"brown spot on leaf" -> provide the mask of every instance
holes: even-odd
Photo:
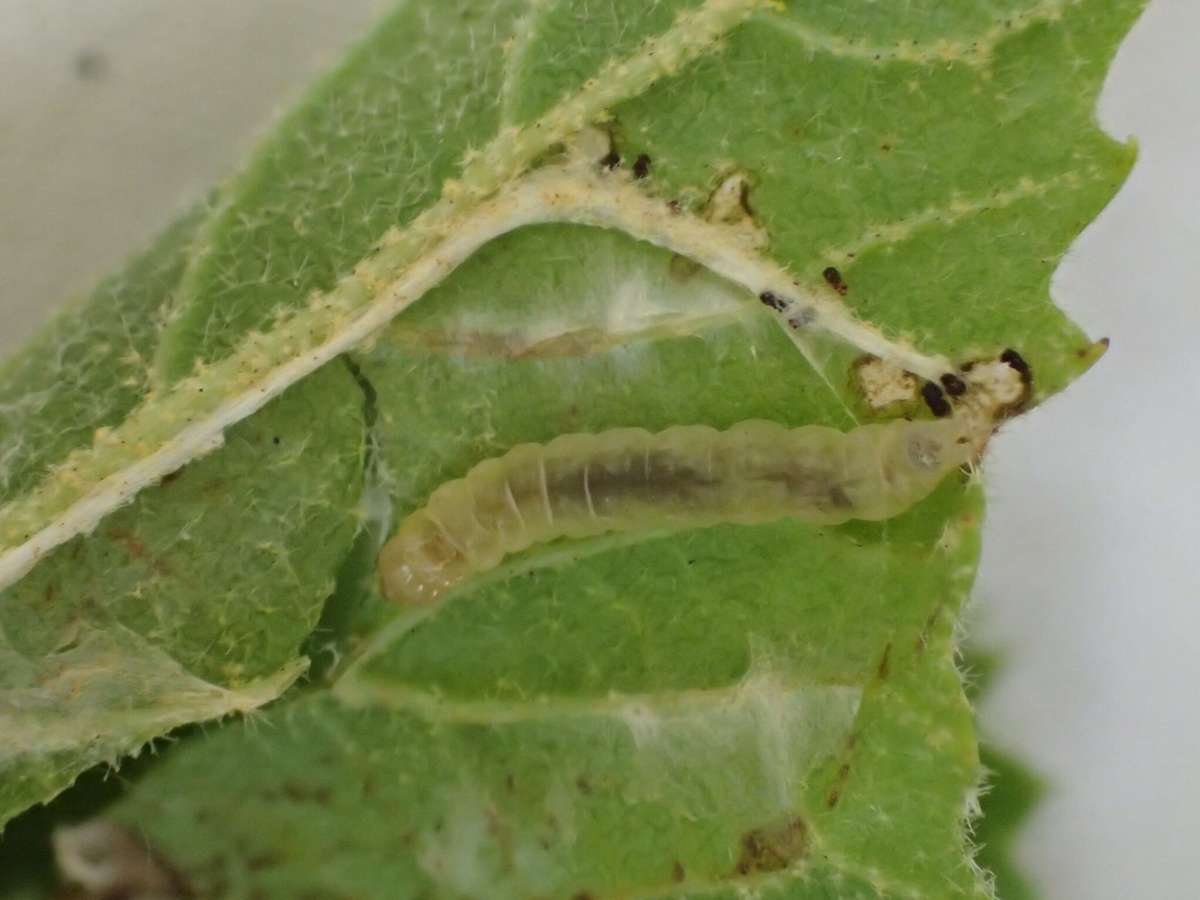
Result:
[[[952,410],[940,386],[931,381],[926,381],[921,389],[921,395],[931,412],[937,417],[941,418],[949,415]]]
[[[919,635],[915,644],[915,648],[918,653],[923,653],[929,644],[932,631],[939,619],[944,605],[940,601],[933,611],[927,619]]]
[[[284,782],[282,789],[283,795],[294,802],[313,803],[324,806],[329,805],[332,798],[330,789],[323,785],[309,785],[293,781]]]
[[[789,868],[805,856],[808,848],[808,838],[807,827],[803,819],[796,817],[778,825],[754,829],[745,833],[741,840],[741,850],[736,867],[737,874],[742,875],[780,871]]]
[[[762,291],[759,296],[760,301],[765,305],[778,312],[783,312],[787,307],[787,303],[778,295],[771,291]]]
[[[966,393],[967,387],[964,381],[953,373],[945,373],[940,377],[940,381],[947,394],[954,397],[959,397]]]
[[[848,292],[848,286],[837,268],[833,266],[828,266],[823,270],[822,275],[826,282],[839,294],[844,295]]]
[[[1020,374],[1023,378],[1032,378],[1032,370],[1028,363],[1016,350],[1010,348],[1003,351],[999,359],[1008,365]]]
[[[230,488],[227,479],[219,478],[210,481],[204,484],[203,491],[204,495],[220,497],[223,498],[229,495]]]
[[[257,871],[277,866],[283,861],[281,855],[273,851],[268,850],[254,855],[246,859],[246,866],[249,871]]]
[[[849,762],[844,762],[839,768],[834,780],[834,784],[827,796],[826,801],[827,807],[834,808],[838,803],[842,794],[851,771],[851,766]]]
[[[890,655],[892,648],[891,642],[888,642],[885,648],[877,668],[877,678],[882,681],[887,679],[890,674]]]
[[[130,556],[137,559],[142,559],[145,555],[146,549],[144,544],[134,536],[133,532],[126,529],[113,527],[109,529],[108,536],[115,541],[125,547]]]

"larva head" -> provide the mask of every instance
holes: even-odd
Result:
[[[433,601],[448,588],[462,579],[469,570],[469,564],[458,548],[452,545],[434,520],[422,510],[405,519],[397,533],[385,545],[378,556],[378,567],[384,596],[390,601],[411,604],[419,604]]]
[[[846,434],[844,489],[852,511],[850,517],[873,521],[884,520],[899,515],[930,494],[946,476],[973,458],[974,451],[965,425],[953,418],[936,420],[897,420],[889,423],[860,426]]]
[[[927,473],[939,479],[951,470],[972,461],[975,453],[973,440],[966,423],[952,420],[938,421],[922,421],[909,422],[902,432],[902,438],[895,446],[895,452],[902,454],[906,468],[919,473]]]

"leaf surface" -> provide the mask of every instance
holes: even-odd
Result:
[[[990,882],[973,865],[967,822],[982,769],[957,667],[955,626],[978,560],[982,489],[962,474],[898,519],[821,529],[788,521],[563,542],[532,549],[423,610],[396,610],[377,595],[372,560],[379,541],[441,483],[518,443],[620,426],[729,425],[749,418],[850,427],[871,417],[852,373],[857,351],[826,340],[796,348],[752,295],[691,262],[615,230],[546,222],[491,240],[368,344],[312,375],[230,432],[226,446],[57,551],[0,600],[0,625],[28,674],[8,694],[21,701],[51,666],[110,659],[83,695],[111,727],[101,752],[58,760],[29,746],[12,810],[49,795],[87,762],[114,757],[173,725],[255,705],[281,691],[338,580],[307,653],[330,650],[320,678],[253,718],[182,740],[113,807],[112,816],[145,832],[202,895],[581,897],[731,896],[846,897],[991,896]],[[1037,399],[1061,389],[1096,359],[1099,349],[1049,303],[1048,280],[1069,243],[1114,193],[1133,156],[1097,131],[1092,109],[1107,62],[1140,2],[935,3],[743,4],[718,39],[645,83],[629,76],[645,54],[668,51],[681,14],[739,2],[478,2],[406,3],[279,128],[202,226],[202,247],[178,282],[177,311],[154,346],[154,377],[173,384],[278,327],[282,308],[303,313],[378,249],[385,229],[409,227],[456,186],[510,178],[497,148],[543,146],[522,165],[551,165],[570,134],[537,140],[575,96],[607,90],[614,99],[596,124],[627,172],[641,156],[639,187],[686,216],[713,217],[720,185],[737,176],[747,188],[736,212],[805,289],[831,292],[821,272],[836,265],[849,287],[843,302],[887,334],[964,363],[1015,346],[1033,366]],[[134,677],[146,693],[117,723],[105,711]],[[219,692],[260,691],[240,706]],[[50,616],[32,612],[54,585]],[[358,517],[372,524],[349,549]]]
[[[333,588],[333,574],[354,537],[362,468],[363,408],[361,393],[347,370],[334,366],[229,433],[224,451],[180,472],[101,523],[94,533],[61,546],[21,582],[0,594],[0,820],[54,796],[92,764],[116,761],[177,726],[254,708],[280,695],[306,668],[298,653]],[[37,342],[7,362],[0,383],[5,411],[0,439],[5,464],[0,479],[15,490],[102,429],[118,422],[153,384],[151,361],[203,210],[185,217],[122,273],[103,284],[85,307],[63,314]]]

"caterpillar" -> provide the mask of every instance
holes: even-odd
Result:
[[[950,419],[863,425],[848,432],[821,426],[788,427],[771,421],[747,420],[724,431],[701,425],[677,426],[655,433],[636,427],[563,435],[545,444],[522,444],[474,466],[464,477],[446,482],[433,491],[426,505],[407,516],[379,554],[378,565],[386,598],[403,603],[428,603],[468,577],[494,569],[506,556],[558,538],[583,538],[611,532],[703,527],[724,523],[759,524],[789,517],[817,524],[835,525],[852,519],[881,520],[896,516],[931,493],[946,474],[974,457],[973,443],[962,424]]]

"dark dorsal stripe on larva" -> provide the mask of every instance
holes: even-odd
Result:
[[[819,524],[837,524],[851,519],[880,520],[896,516],[929,494],[947,473],[970,459],[972,449],[961,425],[951,420],[864,425],[847,433],[817,425],[791,429],[774,422],[750,420],[722,432],[707,426],[678,426],[656,433],[633,428],[561,436],[544,445],[524,444],[475,466],[463,477],[438,486],[425,506],[409,515],[380,553],[379,564],[385,595],[398,602],[428,602],[466,578],[495,567],[506,556],[557,538],[580,538],[618,531],[703,527],[723,523],[759,524],[789,517]]]

